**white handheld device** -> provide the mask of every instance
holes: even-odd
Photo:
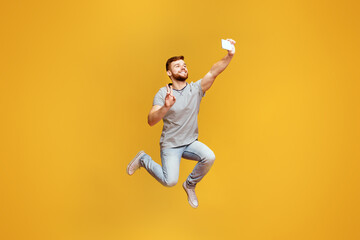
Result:
[[[221,40],[222,48],[226,50],[232,50],[233,46],[232,45],[229,41],[222,39]]]

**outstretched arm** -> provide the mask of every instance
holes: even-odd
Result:
[[[152,108],[149,113],[148,118],[148,123],[151,127],[152,126],[159,122],[166,114],[169,110],[174,104],[176,100],[175,96],[173,96],[173,93],[172,86],[169,88],[167,84],[167,93],[165,98],[165,102],[163,106],[155,105]]]
[[[233,46],[234,47],[230,50],[228,50],[228,54],[223,58],[219,61],[213,65],[209,72],[202,78],[201,85],[203,92],[206,92],[212,85],[218,75],[226,69],[235,53],[235,48],[234,44],[236,43],[235,41],[231,39],[227,39]]]

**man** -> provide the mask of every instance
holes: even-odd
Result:
[[[201,79],[195,82],[187,83],[188,71],[183,56],[169,58],[166,64],[166,71],[172,83],[160,89],[154,98],[153,105],[148,116],[148,124],[152,126],[159,122],[162,118],[164,124],[160,141],[162,166],[153,161],[144,151],[140,151],[130,163],[127,168],[127,173],[131,176],[138,168],[143,167],[158,181],[165,186],[174,186],[178,182],[180,161],[183,158],[197,161],[198,162],[191,173],[183,184],[183,188],[187,194],[189,204],[194,208],[198,208],[198,201],[195,192],[196,184],[207,174],[214,162],[215,156],[212,150],[198,140],[198,130],[197,117],[201,100],[205,93],[212,85],[217,76],[227,67],[235,53],[235,41],[231,39],[226,39],[231,43],[232,48],[225,57],[213,65],[209,72]]]

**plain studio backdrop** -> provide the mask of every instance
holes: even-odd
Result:
[[[249,240],[360,239],[359,183],[360,135],[360,44],[359,1],[302,1],[164,1],[72,1],[2,1],[0,5],[1,34],[0,43],[0,222],[0,238],[5,240],[20,239],[70,240],[157,239],[244,239]],[[236,54],[229,66],[220,76],[202,101],[199,118],[199,139],[213,149],[217,158],[212,169],[197,188],[200,206],[197,210],[190,208],[181,185],[194,166],[194,162],[185,160],[181,163],[179,184],[172,188],[164,188],[142,169],[130,178],[126,173],[126,166],[139,150],[144,150],[160,163],[159,142],[162,123],[149,127],[146,119],[155,93],[169,81],[165,71],[165,62],[171,56],[184,54],[189,70],[189,81],[196,81],[203,77],[215,62],[225,56],[226,51],[221,49],[221,38],[236,39]]]

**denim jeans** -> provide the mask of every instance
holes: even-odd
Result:
[[[194,141],[194,142],[188,145],[172,148],[161,149],[161,158],[162,166],[152,160],[150,156],[146,154],[140,159],[141,165],[143,167],[158,181],[165,186],[172,187],[170,186],[175,186],[178,181],[179,176],[179,172],[180,162],[181,158],[192,160],[194,160],[198,162],[191,173],[188,177],[186,181],[189,187],[195,187],[198,182],[207,174],[213,164],[215,160],[215,156],[212,150],[202,143],[198,141]]]

